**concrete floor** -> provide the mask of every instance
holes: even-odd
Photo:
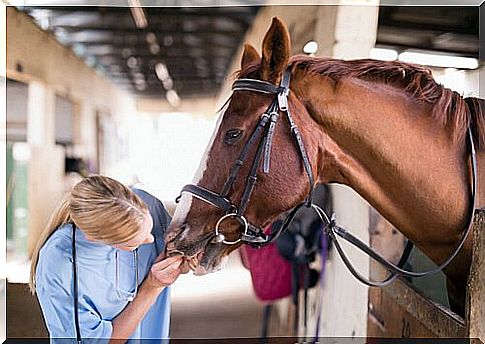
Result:
[[[196,276],[189,274],[181,276],[172,287],[171,339],[207,339],[214,343],[213,339],[234,338],[253,338],[259,338],[261,333],[261,324],[264,305],[254,297],[249,271],[242,266],[238,254],[233,254],[224,270],[204,276]],[[22,338],[29,337],[46,338],[47,334],[36,298],[31,295],[26,284],[22,283],[8,283],[7,309],[8,327],[7,332],[10,338]],[[239,343],[246,343],[243,341],[235,341]],[[199,344],[205,342],[197,340]],[[173,343],[181,342],[176,340]]]
[[[240,263],[239,256],[236,254],[231,256],[227,266],[221,271],[205,276],[196,276],[189,274],[180,277],[172,287],[172,305],[171,338],[177,339],[182,338],[258,338],[261,333],[261,324],[264,305],[256,299],[253,293],[249,272]]]

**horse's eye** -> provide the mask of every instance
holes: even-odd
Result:
[[[230,145],[236,143],[242,135],[242,130],[238,129],[231,129],[226,132],[224,140],[225,143]]]

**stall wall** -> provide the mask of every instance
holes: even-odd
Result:
[[[57,95],[67,98],[73,103],[77,118],[74,131],[74,145],[71,153],[78,157],[86,159],[91,166],[96,166],[97,136],[96,113],[101,112],[109,115],[107,119],[118,129],[126,126],[127,118],[136,114],[136,104],[132,96],[116,87],[95,70],[88,66],[69,49],[59,43],[51,34],[39,28],[30,17],[12,7],[7,7],[7,27],[6,73],[8,78],[24,82],[29,86],[28,107],[27,142],[30,149],[29,170],[29,252],[35,244],[38,233],[44,226],[50,213],[64,191],[64,163],[65,149],[55,144],[55,99]],[[101,172],[125,181],[130,177],[131,166],[124,159],[110,159],[111,163],[101,167]],[[105,144],[117,145],[116,138],[108,138]]]

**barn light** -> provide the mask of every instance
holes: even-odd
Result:
[[[139,62],[137,58],[133,56],[132,56],[127,59],[127,66],[131,69],[135,68],[138,64]]]
[[[381,60],[386,61],[392,61],[397,60],[398,56],[398,54],[396,50],[383,48],[373,48],[370,53],[370,57],[373,59]]]
[[[135,83],[135,88],[140,91],[142,91],[146,90],[147,87],[145,82],[137,82],[139,83]]]
[[[148,34],[147,32],[146,39],[147,43],[151,44],[156,43],[156,36],[153,32],[149,32]]]
[[[165,89],[165,90],[169,90],[173,88],[173,81],[171,77],[169,77],[165,79],[162,82],[162,84]]]
[[[399,60],[405,62],[420,64],[429,66],[450,68],[465,69],[474,69],[478,68],[478,60],[474,58],[463,57],[459,56],[446,55],[425,53],[417,52],[406,51],[399,55]]]
[[[317,52],[318,46],[317,42],[313,41],[310,41],[306,43],[303,48],[303,52],[307,54],[313,54]]]
[[[155,65],[155,71],[157,76],[159,80],[163,82],[165,80],[170,77],[169,74],[168,70],[165,64],[164,64],[160,62]]]
[[[150,44],[149,48],[150,52],[154,55],[158,54],[160,51],[160,46],[156,43],[152,44]]]
[[[172,89],[166,92],[166,98],[169,103],[174,107],[177,107],[179,104],[180,106],[180,99],[176,91]]]
[[[130,6],[130,10],[134,20],[135,24],[138,29],[143,29],[147,27],[148,23],[144,10],[141,6],[141,4],[139,0],[128,0],[128,2]]]
[[[138,72],[139,73],[134,73],[133,76],[134,83],[145,83],[145,78],[143,74]]]
[[[174,41],[174,38],[170,35],[168,35],[164,37],[163,42],[164,46],[168,47],[172,45]]]

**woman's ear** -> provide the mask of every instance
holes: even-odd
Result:
[[[241,63],[241,69],[243,69],[250,64],[259,60],[260,58],[259,54],[253,46],[249,44],[245,44],[242,58]]]
[[[289,33],[286,27],[280,19],[276,17],[274,17],[270,28],[266,34],[263,41],[262,48],[261,79],[274,83],[278,83],[280,81],[282,74],[287,67],[290,55],[290,40]]]

